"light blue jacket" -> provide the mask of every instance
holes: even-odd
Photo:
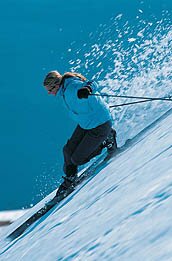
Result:
[[[86,83],[86,82],[81,81],[78,77],[71,77],[66,79],[65,80],[64,84],[60,89],[59,94],[65,106],[69,111],[71,118],[78,123],[80,127],[84,129],[91,129],[96,127],[108,121],[108,120],[112,120],[110,112],[108,106],[103,100],[101,97],[95,96],[90,96],[86,99],[79,99],[77,95],[78,90],[87,84]],[[91,86],[93,93],[97,93],[97,85],[94,81]]]

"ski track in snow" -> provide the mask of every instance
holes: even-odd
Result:
[[[10,243],[5,241],[5,235],[15,227],[15,223],[8,227],[1,238],[0,260],[45,260],[49,261],[58,260],[171,260],[172,254],[172,234],[171,221],[172,189],[172,115],[170,111],[167,115],[145,130],[142,134],[138,136],[135,142],[131,143],[126,150],[115,158],[93,178],[61,203],[52,210],[44,217],[31,226],[22,236]],[[18,222],[28,215],[28,213],[20,218]]]

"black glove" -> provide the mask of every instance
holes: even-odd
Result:
[[[77,95],[79,99],[85,98],[89,98],[88,97],[92,92],[92,90],[90,86],[84,86],[84,87],[78,90]]]

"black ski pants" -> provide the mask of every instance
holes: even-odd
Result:
[[[66,171],[69,165],[74,165],[76,166],[84,164],[90,160],[93,157],[101,153],[101,145],[104,140],[106,140],[111,131],[112,124],[111,121],[108,121],[103,124],[98,126],[98,127],[91,129],[84,129],[82,128],[78,125],[74,131],[71,137],[67,142],[63,149],[64,161],[64,171],[67,175]]]

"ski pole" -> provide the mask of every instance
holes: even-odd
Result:
[[[149,97],[132,96],[120,95],[108,95],[103,93],[101,94],[89,94],[93,96],[109,97],[124,98],[139,99],[152,101],[155,100],[170,101],[172,101],[171,97],[172,97],[172,96],[166,97],[161,98]]]
[[[120,104],[114,105],[109,106],[109,108],[114,108],[118,107],[122,106],[120,107],[125,106],[135,104],[147,102],[152,101],[151,99],[149,100],[145,100],[133,102]]]

